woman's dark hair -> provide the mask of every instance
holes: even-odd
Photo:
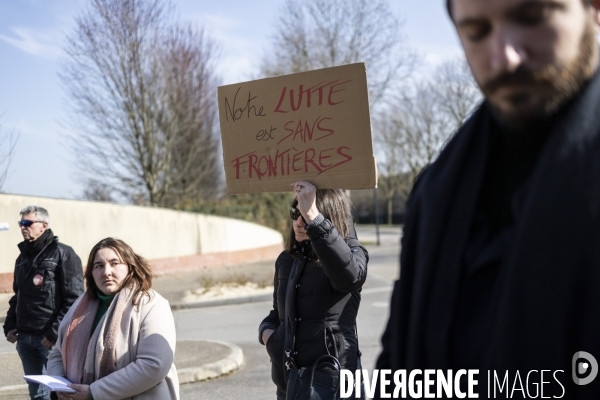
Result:
[[[84,274],[87,286],[95,297],[98,288],[93,277],[93,265],[96,254],[100,249],[109,248],[116,252],[123,262],[128,265],[129,273],[123,281],[119,290],[126,286],[133,284],[134,293],[132,297],[134,305],[138,305],[142,295],[150,296],[149,290],[151,289],[153,274],[149,262],[144,258],[133,251],[132,248],[123,241],[119,239],[109,237],[101,240],[92,249],[90,253]]]
[[[326,218],[330,220],[341,236],[345,239],[348,237],[350,230],[349,221],[352,206],[350,200],[343,189],[317,189],[316,194],[316,205],[320,213]],[[289,252],[296,241],[293,226],[291,226],[289,235],[286,240],[285,245],[285,249]],[[297,207],[298,202],[295,198],[290,206]]]

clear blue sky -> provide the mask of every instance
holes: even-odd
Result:
[[[9,193],[66,198],[79,198],[83,189],[74,177],[76,169],[86,167],[74,165],[69,148],[61,133],[65,129],[61,123],[64,119],[64,94],[57,75],[65,33],[71,30],[75,16],[85,4],[85,0],[0,0],[0,123],[6,128],[18,130],[21,135],[11,168],[12,172],[2,190]],[[222,50],[222,77],[225,84],[247,80],[255,76],[261,53],[267,48],[278,9],[283,5],[283,0],[262,0],[252,1],[232,0],[225,2],[210,0],[172,0],[180,17],[203,26],[220,42]],[[444,10],[444,0],[391,0],[392,9],[406,21],[404,29],[408,44],[418,50],[425,58],[424,69],[460,52],[458,41]]]

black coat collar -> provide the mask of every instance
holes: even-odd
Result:
[[[499,312],[496,318],[498,329],[490,340],[490,353],[484,364],[491,367],[570,370],[570,359],[577,348],[600,355],[600,343],[590,332],[600,332],[600,319],[591,315],[600,315],[600,297],[597,293],[600,281],[600,171],[600,79],[597,74],[575,99],[557,118],[532,173],[520,217],[514,224],[514,238],[505,255],[507,274]],[[448,337],[459,287],[462,258],[478,195],[480,191],[489,143],[488,136],[491,118],[484,103],[452,139],[434,164],[427,169],[417,183],[409,202],[403,242],[400,296],[395,296],[396,310],[403,318],[395,322],[399,342],[391,346],[402,368],[441,368],[448,363],[447,345],[442,341],[437,349],[423,349],[424,335]],[[435,353],[440,358],[437,366],[422,366],[425,350]],[[425,320],[432,317],[438,321],[438,331],[425,330]],[[581,298],[587,299],[582,307]]]

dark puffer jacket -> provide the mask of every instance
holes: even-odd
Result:
[[[265,328],[276,330],[267,341],[266,347],[272,362],[272,378],[277,387],[277,398],[285,398],[288,374],[284,364],[285,318],[285,306],[288,299],[290,328],[295,334],[295,360],[298,368],[311,366],[320,355],[331,354],[338,358],[343,368],[355,370],[357,361],[358,343],[355,331],[356,318],[361,298],[360,291],[366,279],[367,271],[368,253],[358,240],[353,225],[350,229],[350,236],[346,243],[329,220],[325,219],[322,223],[307,230],[307,234],[311,240],[312,249],[322,264],[319,267],[315,258],[294,257],[286,251],[282,252],[276,262],[275,270],[273,309],[260,325],[259,338]],[[294,259],[298,260],[290,289],[296,293],[286,300],[286,291]]]
[[[49,341],[56,343],[58,327],[63,317],[74,302],[83,292],[83,273],[81,261],[71,247],[58,242],[58,237],[55,237],[38,255],[32,258],[23,248],[23,243],[19,244],[22,253],[17,259],[14,274],[13,288],[15,295],[9,300],[9,308],[4,326],[5,335],[15,328],[24,333],[44,335]],[[43,277],[43,283],[37,287],[32,280],[38,274]]]

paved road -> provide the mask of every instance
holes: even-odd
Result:
[[[265,302],[178,311],[176,317],[178,339],[217,339],[234,343],[243,349],[246,359],[245,365],[239,370],[229,376],[210,381],[180,386],[182,400],[199,400],[220,398],[250,400],[275,398],[275,389],[270,377],[270,362],[264,347],[257,342],[257,326],[271,308],[271,302]],[[388,317],[392,281],[398,274],[399,228],[386,228],[381,230],[381,246],[367,245],[371,260],[369,264],[369,274],[364,289],[358,319],[358,330],[361,350],[363,354],[362,362],[365,368],[372,369],[380,349],[379,340]],[[361,228],[358,232],[359,240],[375,243],[374,228]]]

